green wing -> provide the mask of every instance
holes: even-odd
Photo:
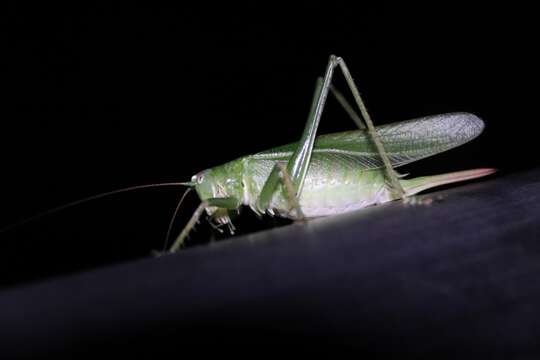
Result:
[[[393,167],[401,166],[448,150],[461,145],[477,137],[482,131],[484,127],[483,121],[475,115],[468,113],[447,113],[449,114],[436,115],[380,126],[376,128]],[[318,136],[314,144],[313,159],[320,157],[328,158],[345,159],[364,169],[375,169],[383,166],[379,156],[367,133],[362,130],[356,130]],[[251,159],[286,161],[292,154],[298,143],[292,143],[255,154]]]

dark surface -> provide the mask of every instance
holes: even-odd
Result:
[[[355,353],[452,356],[510,358],[540,355],[537,341],[540,337],[540,169],[505,175],[431,194],[431,198],[445,198],[428,206],[415,206],[393,203],[348,214],[292,225],[186,250],[174,255],[145,259],[0,292],[0,353],[7,354],[85,353],[89,351],[115,350],[123,354],[172,350],[177,353],[192,349],[199,353],[241,351],[288,353],[292,350],[302,353],[319,353],[351,350]]]

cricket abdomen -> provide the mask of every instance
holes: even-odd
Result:
[[[309,218],[333,215],[363,208],[368,206],[385,202],[391,200],[389,194],[384,184],[384,173],[379,170],[370,170],[358,171],[359,170],[342,173],[337,172],[326,177],[328,179],[314,178],[307,177],[299,200],[301,208],[305,216]]]
[[[384,181],[384,174],[382,169],[375,169],[365,170],[361,169],[350,159],[343,158],[343,156],[337,157],[331,161],[319,159],[318,156],[314,156],[309,167],[299,200],[301,208],[305,216],[309,218],[333,215],[358,209],[368,206],[392,200]],[[246,168],[245,179],[250,194],[249,201],[245,204],[255,209],[258,196],[275,162],[268,160],[249,160]],[[275,194],[270,205],[270,212],[283,217],[296,218],[295,212],[290,212],[290,204],[284,196],[284,192],[279,189]]]

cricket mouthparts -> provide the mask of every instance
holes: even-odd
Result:
[[[424,190],[443,185],[463,181],[474,179],[489,175],[495,173],[498,169],[490,168],[478,168],[480,169],[475,169],[455,172],[437,175],[420,177],[408,180],[400,180],[407,195],[414,195]]]

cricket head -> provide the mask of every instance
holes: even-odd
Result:
[[[202,201],[212,198],[228,198],[233,197],[242,202],[244,195],[244,185],[242,179],[243,167],[241,161],[233,161],[223,165],[201,171],[192,177],[191,181],[198,195]],[[205,210],[210,215],[212,215],[219,209],[215,207],[209,207]]]

